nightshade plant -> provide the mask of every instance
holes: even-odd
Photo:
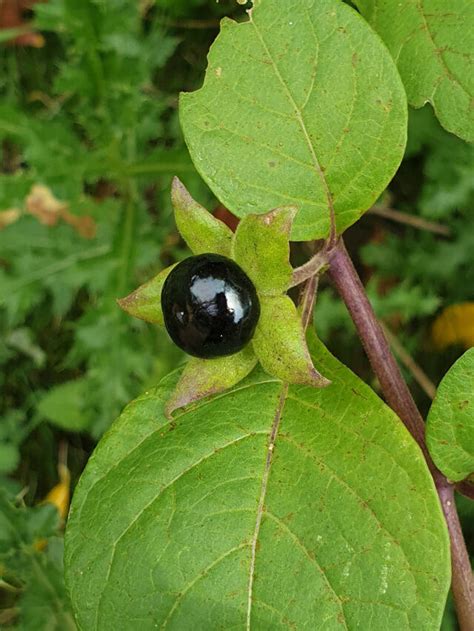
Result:
[[[194,255],[213,253],[233,259],[251,279],[257,291],[260,307],[255,332],[251,343],[238,352],[214,359],[195,357],[189,360],[166,407],[167,414],[184,405],[234,386],[250,373],[259,360],[268,374],[284,381],[324,387],[329,382],[315,370],[306,345],[302,322],[294,304],[284,293],[292,285],[293,273],[289,260],[289,236],[296,209],[291,207],[276,209],[262,215],[249,215],[240,222],[235,234],[223,223],[192,199],[180,181],[174,178],[172,196],[177,225]],[[161,301],[162,290],[170,274],[177,268],[173,265],[164,270],[153,279],[119,302],[128,313],[155,324],[165,325]]]
[[[181,122],[193,161],[211,190],[241,220],[235,234],[192,199],[177,179],[172,192],[177,227],[195,255],[214,254],[233,259],[245,271],[257,290],[261,311],[253,340],[237,354],[211,359],[193,358],[129,406],[100,443],[77,488],[66,532],[66,577],[79,628],[86,630],[129,629],[302,629],[438,630],[452,574],[452,588],[462,631],[474,628],[472,574],[454,503],[454,481],[470,496],[474,446],[472,354],[466,355],[446,377],[429,414],[428,442],[435,464],[426,447],[423,422],[392,355],[340,237],[376,200],[397,170],[406,142],[407,104],[404,86],[389,51],[394,52],[386,21],[379,30],[374,6],[372,21],[389,48],[355,10],[339,0],[256,0],[246,22],[225,21],[211,51],[203,88],[180,99]],[[324,348],[310,325],[318,277],[326,269],[348,308],[377,377],[388,406]],[[446,51],[427,46],[423,52],[435,54],[442,77],[428,97],[448,129],[473,127],[453,77],[457,71]],[[130,314],[162,326],[161,293],[171,267],[119,302]],[[294,270],[289,261],[289,240],[318,240],[313,258]],[[468,6],[456,0],[447,4],[470,35]],[[446,10],[429,2],[430,15],[416,8],[428,26]],[[286,293],[289,287],[302,284],[298,310]],[[417,48],[404,47],[403,79],[407,56],[416,59]],[[450,46],[473,62],[450,33]],[[416,21],[406,41],[418,41]]]

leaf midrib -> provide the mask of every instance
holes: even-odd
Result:
[[[251,630],[251,620],[253,596],[253,587],[255,575],[255,570],[257,546],[258,539],[266,496],[270,471],[273,459],[273,454],[275,443],[278,433],[283,411],[287,398],[289,384],[283,383],[270,432],[266,456],[265,467],[263,475],[257,511],[255,526],[251,544],[251,558],[249,572],[247,605],[246,626],[247,631]]]
[[[272,55],[264,39],[262,34],[258,28],[250,12],[250,22],[253,26],[256,34],[270,61],[277,77],[283,88],[288,99],[294,110],[298,122],[302,131],[309,150],[316,171],[322,183],[327,201],[328,207],[332,223],[335,218],[334,204],[329,186],[320,163],[317,156],[306,126],[301,109],[298,106],[289,88],[284,80]],[[314,33],[314,28],[310,19],[309,21]]]

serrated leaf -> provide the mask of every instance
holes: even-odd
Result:
[[[129,314],[138,318],[157,325],[164,326],[163,315],[161,305],[161,294],[164,283],[169,274],[177,263],[164,269],[152,279],[124,298],[117,300],[120,307]]]
[[[17,549],[21,552],[25,552],[32,548],[33,544],[39,539],[50,537],[57,532],[59,525],[59,516],[57,511],[54,507],[49,505],[37,506],[30,508],[15,506],[3,487],[0,491],[0,560],[8,562],[9,556],[14,561],[13,549]]]
[[[217,219],[201,205],[193,199],[179,179],[175,177],[172,184],[172,199],[177,227],[181,235],[195,255],[212,252],[229,257],[231,252],[232,232],[223,222]]]
[[[180,104],[181,123],[194,164],[217,197],[237,216],[242,217],[286,204],[294,204],[300,209],[291,233],[294,240],[305,240],[326,237],[330,230],[330,205],[334,208],[339,233],[351,225],[368,209],[386,187],[400,163],[405,148],[407,119],[406,96],[393,60],[377,36],[353,9],[338,0],[301,0],[298,4],[276,0],[257,0],[247,23],[223,20],[220,33],[211,49],[204,87],[194,93],[181,95]]]
[[[457,481],[463,480],[474,472],[474,349],[470,349],[463,354],[450,369],[441,382],[439,386],[428,416],[426,437],[428,448],[435,464],[450,480]]]
[[[451,0],[444,2],[433,0],[414,1],[410,0],[354,0],[361,12],[386,43],[396,62],[407,92],[409,103],[415,107],[422,107],[427,101],[431,103],[441,124],[448,130],[469,141],[474,140],[474,110],[472,106],[474,94],[474,5],[471,0]]]
[[[322,390],[300,386],[285,387],[258,371],[235,389],[188,410],[170,422],[164,417],[164,406],[176,380],[173,376],[129,406],[100,444],[81,479],[74,498],[66,536],[66,564],[67,580],[80,629],[107,631],[140,625],[140,631],[162,628],[177,630],[306,628],[330,630],[362,628],[366,631],[431,631],[439,627],[450,580],[449,541],[435,489],[420,450],[391,410],[365,384],[314,342],[315,361],[332,380],[332,385]]]
[[[90,418],[84,411],[84,405],[87,395],[88,383],[86,379],[77,379],[53,387],[38,401],[37,408],[39,414],[58,427],[70,431],[80,431],[86,429],[90,422]]]
[[[62,566],[55,563],[49,558],[49,549],[46,553],[38,554],[36,559],[32,560],[31,578],[28,582],[18,603],[19,615],[19,623],[15,631],[47,630],[52,631],[76,631],[77,627],[74,621],[64,584]]]
[[[192,357],[188,360],[182,372],[177,385],[166,406],[166,415],[170,416],[174,410],[210,395],[221,392],[237,384],[249,374],[257,364],[257,359],[251,345],[249,345],[240,352],[230,356],[221,357],[209,360]]]
[[[329,383],[314,367],[307,346],[301,319],[293,302],[287,295],[279,296],[260,296],[261,313],[253,339],[254,350],[262,366],[270,375],[291,383],[298,383],[321,387]]]
[[[291,227],[297,209],[293,207],[282,207],[271,211],[263,215],[248,215],[239,222],[233,241],[233,258],[245,271],[254,284],[260,295],[272,295],[284,293],[288,289],[292,276],[293,270],[289,260],[290,253],[289,242]]]

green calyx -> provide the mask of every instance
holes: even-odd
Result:
[[[166,411],[169,416],[177,409],[207,396],[219,393],[235,385],[247,376],[259,361],[268,374],[285,382],[305,384],[322,388],[330,383],[314,368],[307,346],[303,326],[295,306],[286,293],[292,282],[293,270],[289,261],[289,241],[291,229],[297,210],[292,206],[278,208],[262,215],[249,215],[242,219],[235,233],[193,199],[179,179],[175,177],[172,186],[172,199],[177,227],[193,254],[216,253],[235,260],[254,283],[261,305],[261,315],[253,340],[241,351],[233,355],[214,359],[191,358],[185,367],[174,392],[168,402]],[[119,306],[132,316],[164,327],[161,303],[161,292],[165,281],[175,265],[171,265],[126,297],[118,301]]]

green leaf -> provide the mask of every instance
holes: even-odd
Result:
[[[89,385],[86,379],[79,379],[58,385],[50,389],[40,400],[37,406],[39,414],[55,425],[63,429],[71,431],[81,431],[88,427],[90,419],[84,412],[84,405],[87,398],[88,386]]]
[[[452,481],[459,481],[466,478],[474,472],[474,347],[464,353],[450,369],[441,382],[429,413],[427,421],[427,445],[433,460],[439,469]]]
[[[393,60],[379,38],[354,10],[339,0],[301,0],[298,4],[276,0],[256,0],[248,22],[238,24],[228,19],[222,20],[220,33],[211,49],[204,87],[194,93],[181,95],[180,104],[181,123],[194,164],[217,197],[237,216],[242,217],[286,204],[294,204],[300,209],[292,230],[292,239],[305,240],[326,237],[330,230],[330,206],[334,207],[339,233],[351,225],[371,206],[392,178],[402,158],[406,140],[407,110],[405,93]]]
[[[5,474],[14,472],[19,463],[20,459],[20,455],[18,446],[11,443],[1,441],[0,444],[0,474]]]
[[[293,271],[289,259],[290,254],[289,241],[291,226],[297,210],[295,207],[283,207],[271,211],[263,215],[248,215],[240,221],[235,234],[233,244],[233,258],[246,272],[254,284],[259,294],[266,295],[282,294],[288,289],[292,276]]]
[[[422,107],[427,101],[431,103],[442,126],[466,140],[474,141],[474,111],[472,106],[474,95],[474,5],[471,0],[449,0],[449,3],[436,0],[415,1],[411,0],[354,0],[361,12],[386,43],[396,62],[407,92],[409,103],[415,107]]]
[[[62,540],[55,536],[59,529],[59,513],[53,505],[45,505],[32,508],[15,506],[7,496],[4,490],[0,490],[0,564],[3,576],[22,586],[20,598],[16,603],[19,621],[15,629],[27,631],[34,629],[56,631],[72,631],[76,629],[64,584],[62,562]],[[39,541],[44,542],[43,551],[39,552],[36,547]]]
[[[194,254],[208,253],[212,252],[229,257],[231,252],[232,232],[223,222],[217,219],[208,211],[193,199],[179,179],[175,177],[172,184],[172,200],[174,208],[176,224],[180,233]]]
[[[169,421],[164,416],[164,405],[176,382],[176,374],[129,406],[102,441],[87,466],[75,493],[66,535],[66,577],[80,628],[90,631],[133,628],[207,631],[211,629],[363,629],[367,631],[432,631],[439,627],[450,580],[449,540],[434,485],[418,447],[395,415],[366,385],[312,340],[315,361],[333,381],[327,389],[285,386],[257,371],[233,390],[197,405]]]
[[[176,387],[166,406],[166,415],[170,416],[174,410],[199,400],[207,396],[221,392],[237,384],[249,374],[257,364],[257,359],[251,345],[249,345],[238,353],[233,355],[211,359],[202,359],[191,357],[187,362]]]
[[[76,631],[77,628],[74,621],[64,584],[62,564],[56,564],[50,557],[50,541],[46,553],[32,555],[30,560],[31,568],[31,574],[23,593],[18,603],[19,613],[19,622],[18,631],[42,630],[55,631]]]
[[[11,569],[17,569],[15,564],[19,561],[18,568],[22,568],[24,559],[15,558],[14,551],[19,555],[29,551],[38,540],[49,537],[56,533],[59,527],[59,515],[57,510],[54,506],[47,504],[30,508],[15,506],[6,493],[4,489],[0,489],[0,562],[4,563]]]
[[[171,271],[178,264],[176,263],[164,269],[152,279],[141,286],[133,292],[124,298],[117,300],[120,307],[130,315],[148,322],[164,326],[163,314],[161,307],[161,292],[165,281]]]
[[[262,366],[269,374],[287,382],[305,384],[320,387],[327,386],[328,382],[314,367],[307,347],[301,319],[293,302],[287,295],[260,297],[261,312],[253,340],[254,350]]]

